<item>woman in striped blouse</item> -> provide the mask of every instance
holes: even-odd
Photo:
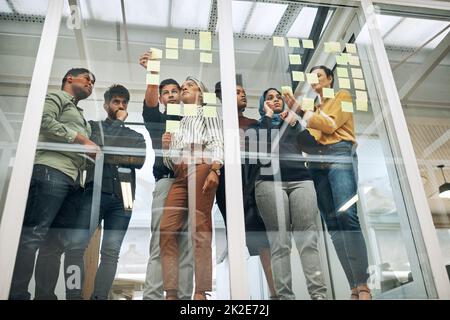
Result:
[[[185,115],[182,119],[178,131],[172,135],[170,145],[168,149],[163,146],[164,164],[175,172],[175,180],[168,194],[160,226],[160,243],[164,289],[166,293],[166,299],[178,299],[178,254],[177,235],[188,215],[191,220],[194,250],[195,280],[195,290],[194,299],[201,300],[206,300],[206,292],[212,290],[212,254],[211,250],[212,234],[212,222],[211,211],[219,180],[220,170],[223,164],[223,141],[222,126],[219,118],[205,112],[203,105],[203,93],[207,92],[206,87],[198,80],[192,77],[188,77],[181,87],[181,97]],[[190,114],[186,115],[189,108],[193,109]]]

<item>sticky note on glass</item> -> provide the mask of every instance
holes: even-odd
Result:
[[[339,87],[342,89],[350,89],[350,80],[346,78],[339,78]]]
[[[354,79],[354,85],[355,89],[360,90],[364,90],[366,89],[365,82],[364,80],[356,79]]]
[[[349,56],[348,59],[350,65],[355,66],[360,66],[360,62],[359,57],[355,56]]]
[[[345,112],[353,113],[353,104],[352,102],[342,101],[341,103],[342,111]]]
[[[210,51],[211,49],[211,32],[201,32],[203,31],[199,32],[199,36],[200,42],[199,46],[200,50],[205,50]]]
[[[147,71],[152,71],[159,72],[160,70],[160,61],[158,60],[159,61],[152,60],[148,60],[147,63]]]
[[[177,60],[178,60],[178,50],[176,49],[166,49],[166,59]]]
[[[299,39],[295,38],[288,38],[288,43],[289,47],[295,48],[299,48],[300,46],[300,44]]]
[[[302,42],[303,47],[306,49],[314,49],[314,45],[312,40],[308,39],[303,39]]]
[[[195,50],[195,39],[183,39],[183,49],[186,50]]]
[[[292,88],[289,86],[282,86],[281,89],[282,94],[286,93],[290,93],[293,94]]]
[[[345,68],[338,67],[337,69],[337,73],[338,77],[347,78],[349,77],[348,72],[349,71]]]
[[[200,62],[207,63],[212,63],[212,53],[200,52]]]
[[[335,98],[335,94],[334,89],[330,88],[325,88],[325,86],[322,90],[323,96],[325,98]]]
[[[284,42],[284,38],[282,37],[274,36],[273,39],[273,46],[282,47],[286,46],[285,45]]]
[[[347,43],[346,45],[346,49],[348,53],[352,53],[356,54],[357,52],[356,45],[352,43]]]
[[[159,85],[159,74],[152,74],[148,73],[146,76],[146,84],[149,85]]]
[[[178,49],[178,38],[166,38],[166,48]]]
[[[203,106],[203,116],[206,117],[213,118],[217,117],[217,114],[216,107],[210,106]]]
[[[196,116],[197,114],[197,105],[193,104],[184,104],[184,108],[183,106],[184,112],[184,116]]]
[[[360,111],[368,111],[368,101],[366,100],[358,100],[357,98],[356,103],[356,109]]]
[[[180,116],[181,114],[181,108],[180,104],[167,104],[167,115],[176,115]]]
[[[178,131],[180,126],[180,121],[172,120],[167,120],[166,123],[166,132],[168,132],[173,133]]]
[[[210,93],[207,92],[203,93],[203,102],[207,104],[216,104],[216,94],[214,93]]]
[[[292,77],[293,81],[303,82],[305,81],[305,77],[303,72],[296,71],[292,71]]]
[[[289,58],[290,64],[295,65],[300,65],[301,63],[301,56],[297,54],[289,54]]]
[[[305,110],[314,110],[314,99],[310,98],[308,98],[304,97],[302,100],[302,108]]]
[[[348,58],[346,56],[338,55],[336,57],[336,63],[339,65],[347,65],[348,63]]]
[[[361,69],[359,68],[351,68],[352,77],[355,78],[363,79],[363,74]]]
[[[365,91],[359,91],[357,90],[355,91],[356,95],[356,99],[359,100],[363,100],[367,101],[368,99],[367,92]]]
[[[339,42],[327,42],[324,44],[325,48],[325,52],[328,53],[337,53],[341,52],[341,46]]]
[[[150,48],[152,57],[152,59],[162,59],[163,53],[163,51],[159,49],[155,48]]]
[[[311,84],[315,84],[319,83],[318,77],[316,73],[306,73],[306,78],[308,83]]]

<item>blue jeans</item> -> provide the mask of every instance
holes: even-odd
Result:
[[[341,207],[351,199],[357,195],[357,171],[358,161],[354,146],[351,142],[346,141],[342,141],[328,146],[328,150],[327,155],[337,157],[345,162],[310,163],[310,172],[312,176],[317,194],[318,204],[321,215],[326,224],[338,256],[351,288],[367,283],[368,276],[368,261],[366,245],[361,229],[357,213],[356,201],[346,209]]]
[[[82,193],[79,183],[60,171],[44,165],[34,165],[24,218],[11,285],[9,299],[30,299],[31,295],[28,291],[28,286],[32,276],[34,268],[36,251],[41,248],[46,239],[54,239],[59,237],[64,234],[73,227],[76,222],[77,214],[76,208]],[[57,243],[63,243],[63,238]],[[36,265],[36,273],[39,271]],[[55,297],[47,297],[51,299]]]

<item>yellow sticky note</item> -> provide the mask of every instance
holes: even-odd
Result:
[[[367,101],[368,99],[367,92],[365,91],[361,91],[355,90],[356,95],[356,99],[359,100],[363,100]]]
[[[306,73],[306,78],[308,83],[311,84],[315,84],[319,83],[318,77],[316,73]]]
[[[214,93],[205,92],[204,94],[203,92],[203,102],[207,104],[216,104],[216,94]]]
[[[364,90],[366,89],[365,82],[364,80],[358,79],[354,79],[354,85],[355,89],[360,90]]]
[[[303,47],[306,49],[314,49],[314,45],[312,40],[308,39],[303,39],[302,42]]]
[[[200,62],[207,63],[212,63],[212,53],[200,52]]]
[[[160,61],[158,60],[159,61],[152,60],[148,60],[147,63],[147,71],[152,71],[159,72],[160,70]]]
[[[334,89],[330,88],[325,88],[325,86],[322,90],[323,96],[325,98],[335,98],[335,94]]]
[[[149,85],[159,85],[159,74],[153,74],[147,73],[146,78],[146,84]]]
[[[178,49],[178,38],[166,38],[166,48]]]
[[[293,94],[292,88],[289,86],[282,86],[281,89],[282,94],[286,93],[290,93]]]
[[[183,49],[186,50],[195,50],[195,39],[183,39]]]
[[[295,38],[288,38],[288,43],[289,47],[295,48],[299,48],[300,46],[300,44],[299,39]]]
[[[184,104],[184,116],[196,116],[197,114],[197,105],[193,104]]]
[[[206,117],[214,118],[218,116],[217,115],[216,107],[210,106],[203,106],[203,116]]]
[[[211,49],[211,32],[204,32],[200,31],[199,34],[200,41],[199,48],[201,50],[205,50],[210,51]]]
[[[308,98],[304,97],[302,100],[302,108],[305,110],[314,110],[314,99],[310,98]]]
[[[289,54],[289,58],[290,64],[295,65],[300,65],[301,63],[301,56],[297,54]]]
[[[293,81],[305,82],[303,81],[305,81],[305,77],[303,72],[296,71],[292,71],[292,77]]]
[[[348,53],[352,53],[356,54],[357,52],[356,45],[352,43],[347,43],[346,45],[346,49]]]
[[[180,126],[180,121],[172,120],[167,120],[166,123],[166,132],[168,132],[173,133],[178,131]]]
[[[348,59],[350,65],[355,66],[360,66],[360,62],[359,57],[355,56],[349,56]]]
[[[349,71],[345,68],[338,67],[337,69],[337,73],[338,77],[347,78],[349,77],[348,72]]]
[[[176,115],[180,116],[181,114],[181,108],[180,104],[167,104],[167,115]]]
[[[345,112],[353,113],[353,103],[351,102],[346,101],[342,101],[341,103],[342,111]]]
[[[346,78],[339,78],[339,87],[342,89],[350,89],[350,80]]]
[[[178,60],[178,50],[176,49],[166,49],[166,59],[177,60]]]
[[[284,42],[284,38],[282,37],[274,36],[273,39],[273,46],[282,47],[286,46],[285,45]]]
[[[151,53],[152,57],[152,59],[162,59],[163,55],[163,51],[159,49],[155,48],[150,48]]]
[[[325,42],[324,47],[325,45],[325,51],[326,53],[330,53],[334,52],[337,53],[341,52],[341,46],[339,42]]]
[[[357,98],[356,103],[356,109],[360,111],[368,111],[368,101],[366,100],[358,100]]]
[[[338,65],[347,65],[348,63],[348,58],[345,56],[340,55],[336,55],[336,61]]]
[[[355,78],[363,79],[363,76],[362,69],[358,68],[351,68],[352,77]]]

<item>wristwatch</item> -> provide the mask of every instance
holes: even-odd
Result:
[[[221,174],[221,173],[220,169],[216,169],[210,168],[209,171],[212,172],[216,173],[217,176],[220,176]]]

